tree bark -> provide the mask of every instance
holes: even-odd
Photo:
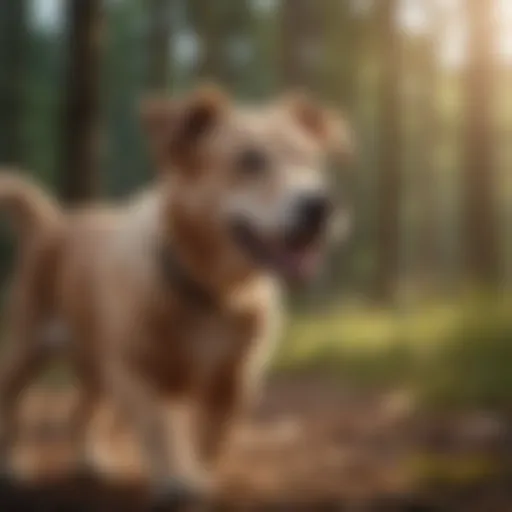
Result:
[[[400,223],[402,187],[401,100],[400,82],[401,72],[401,54],[399,29],[395,26],[395,16],[396,4],[395,0],[380,0],[377,7],[379,20],[380,34],[379,44],[381,59],[380,82],[380,121],[379,136],[380,140],[379,159],[379,172],[377,188],[377,265],[374,291],[378,300],[385,300],[393,297],[399,276],[400,258]]]
[[[65,96],[62,129],[62,155],[60,172],[59,189],[63,201],[67,203],[76,203],[88,200],[99,192],[99,148],[100,74],[102,33],[103,29],[103,6],[101,0],[67,0],[68,42],[68,61],[65,79]]]
[[[496,207],[495,180],[495,163],[492,149],[494,136],[492,100],[493,96],[493,80],[495,68],[494,55],[494,42],[495,28],[493,24],[493,1],[465,0],[465,6],[468,14],[469,42],[469,63],[466,71],[465,84],[466,92],[465,163],[463,186],[465,256],[470,279],[474,283],[480,285],[491,285],[499,282],[499,256]]]
[[[16,165],[20,164],[23,156],[22,141],[22,119],[24,80],[23,81],[24,45],[26,34],[25,28],[26,14],[26,0],[0,0],[0,11],[2,15],[0,19],[0,153],[0,164]]]
[[[151,0],[148,2],[149,16],[148,60],[149,58],[148,73],[148,86],[150,90],[155,91],[165,92],[169,86],[171,75],[171,28],[173,0]]]
[[[289,88],[298,88],[315,89],[320,86],[319,81],[322,75],[323,48],[322,43],[323,23],[325,10],[325,0],[283,0],[281,6],[281,32],[280,55],[280,65],[282,72],[282,86]]]
[[[324,53],[326,57],[323,72],[323,89],[331,105],[337,108],[340,114],[345,116],[352,129],[356,130],[356,122],[358,106],[358,67],[361,63],[360,45],[361,27],[360,21],[353,13],[351,3],[325,1],[323,16],[325,29],[324,42]],[[336,244],[329,250],[329,265],[324,277],[323,290],[332,293],[339,293],[340,288],[346,283],[351,272],[351,266],[355,245],[353,241],[347,246],[343,244]],[[359,173],[336,168],[330,177],[333,189],[333,200],[343,208],[351,209],[351,204],[345,204],[349,197],[352,204],[358,204],[355,196]],[[359,219],[356,214],[353,219],[357,223]]]
[[[439,175],[435,158],[439,149],[440,120],[438,111],[440,75],[439,65],[436,56],[436,40],[441,36],[442,24],[440,8],[437,3],[426,2],[429,27],[428,33],[418,38],[414,58],[414,70],[418,80],[419,96],[416,98],[418,109],[415,113],[420,119],[419,130],[415,135],[414,151],[416,156],[414,164],[414,199],[420,203],[418,242],[414,256],[414,269],[425,291],[432,291],[439,277],[440,263],[440,226],[441,196]]]
[[[217,82],[231,90],[236,89],[242,82],[241,76],[248,73],[240,64],[236,62],[231,52],[239,42],[236,38],[246,37],[251,30],[250,23],[249,0],[239,0],[235,2],[228,0],[205,1],[201,0],[188,0],[188,7],[192,23],[200,37],[201,45],[201,52],[196,71],[197,77],[202,80],[213,81]]]
[[[197,65],[197,74],[198,78],[209,81],[214,80],[222,83],[226,86],[224,44],[224,35],[222,32],[220,21],[223,15],[221,7],[218,2],[206,2],[203,0],[189,0],[188,5],[189,12],[192,23],[201,41],[201,51]]]

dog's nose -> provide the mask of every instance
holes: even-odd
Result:
[[[299,223],[302,227],[302,229],[315,231],[321,228],[327,219],[331,208],[331,204],[328,196],[324,193],[316,193],[314,194],[309,194],[299,199],[298,207],[299,217]]]

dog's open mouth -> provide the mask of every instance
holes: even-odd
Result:
[[[291,281],[307,281],[315,276],[322,262],[323,250],[323,241],[320,233],[297,233],[284,236],[263,236],[247,222],[238,221],[232,224],[233,236],[240,247],[252,260],[258,264],[274,271]]]

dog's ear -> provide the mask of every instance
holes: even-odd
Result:
[[[286,95],[283,100],[286,110],[291,114],[293,118],[307,133],[311,137],[317,141],[323,149],[330,155],[334,157],[342,163],[345,163],[353,157],[355,153],[355,148],[354,137],[344,116],[332,109],[320,105],[305,93],[301,91],[295,91]]]
[[[197,162],[198,146],[202,139],[213,130],[226,110],[228,103],[227,97],[218,89],[212,86],[206,86],[197,90],[188,97],[175,100],[157,98],[149,99],[142,104],[141,114],[143,126],[147,134],[152,152],[159,168],[175,167],[180,169],[194,166]]]

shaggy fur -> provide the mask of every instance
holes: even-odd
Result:
[[[205,88],[181,100],[153,100],[143,105],[142,120],[159,176],[152,188],[116,208],[97,206],[65,212],[33,183],[10,172],[0,173],[0,202],[17,223],[21,244],[8,313],[10,344],[0,377],[0,458],[6,465],[15,428],[14,407],[18,398],[53,352],[51,347],[65,348],[81,385],[78,409],[73,416],[73,431],[78,451],[82,449],[87,425],[101,397],[108,396],[133,428],[145,457],[150,482],[155,491],[185,490],[204,493],[212,489],[213,468],[237,412],[250,401],[279,332],[281,313],[279,269],[263,266],[230,235],[228,220],[244,217],[273,241],[290,215],[292,200],[299,192],[320,189],[324,182],[323,157],[328,153],[347,148],[346,132],[334,116],[304,98],[291,98],[257,109],[236,107],[220,92]],[[171,247],[188,274],[214,297],[215,307],[206,310],[188,301],[165,279],[158,253]],[[246,147],[257,148],[272,159],[272,169],[256,177],[237,169],[237,152]],[[174,443],[166,434],[172,428]]]

